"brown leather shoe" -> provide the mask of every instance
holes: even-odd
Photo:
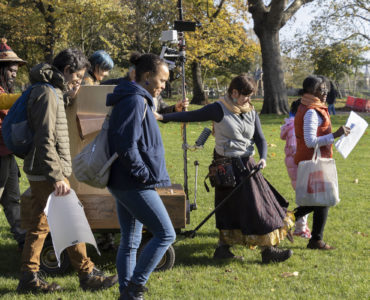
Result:
[[[109,276],[105,276],[104,273],[95,267],[94,267],[92,271],[88,274],[79,276],[80,283],[80,287],[84,290],[88,290],[93,291],[95,290],[106,289],[114,285],[118,282],[118,277],[117,275]]]
[[[324,250],[334,250],[335,248],[327,244],[322,240],[310,240],[307,246],[307,248],[311,249]]]
[[[54,282],[50,284],[40,277],[38,273],[36,272],[23,272],[20,279],[17,289],[17,293],[40,293],[38,292],[47,293],[54,292],[62,290],[60,286]]]

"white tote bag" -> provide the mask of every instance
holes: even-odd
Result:
[[[340,199],[339,198],[337,172],[334,159],[330,158],[322,158],[321,155],[320,148],[316,147],[313,155],[312,160],[301,161],[298,166],[296,189],[296,204],[300,206],[334,206],[339,203]]]

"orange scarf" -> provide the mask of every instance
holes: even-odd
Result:
[[[311,108],[327,108],[327,107],[324,102],[322,102],[319,98],[314,96],[311,94],[306,93],[306,94],[303,95],[301,99],[301,103]]]
[[[229,111],[235,114],[236,114],[246,113],[251,111],[255,108],[254,107],[250,102],[247,102],[243,105],[239,105],[234,103],[231,98],[227,93],[224,98],[225,99],[220,99],[220,100],[226,107]]]

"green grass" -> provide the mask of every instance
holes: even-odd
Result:
[[[175,246],[176,254],[176,262],[174,268],[165,272],[153,273],[147,285],[150,291],[146,299],[370,299],[369,284],[370,247],[369,242],[369,199],[368,189],[369,183],[370,148],[369,129],[367,131],[349,157],[345,161],[337,152],[333,153],[337,164],[341,201],[339,205],[330,209],[328,220],[325,230],[325,240],[338,248],[334,251],[322,252],[306,249],[306,240],[296,238],[294,244],[284,241],[281,246],[293,249],[294,255],[287,261],[280,264],[261,265],[260,250],[250,250],[240,246],[234,248],[235,254],[245,256],[244,262],[217,262],[211,259],[218,239],[213,217],[200,230],[195,238],[182,240],[180,236]],[[82,292],[78,285],[78,280],[75,273],[48,279],[56,281],[65,288],[64,292],[51,295],[19,296],[14,292],[17,286],[20,263],[20,255],[12,239],[3,212],[0,216],[0,298],[11,299],[117,299],[119,294],[117,287],[101,292]],[[264,133],[269,144],[267,168],[262,171],[264,175],[290,202],[290,209],[295,208],[294,195],[284,163],[284,142],[279,139],[280,127],[283,123],[285,116],[262,115],[261,119]],[[193,229],[213,208],[213,190],[208,194],[203,187],[203,179],[207,173],[214,144],[214,139],[211,135],[203,150],[188,151],[189,194],[192,201],[194,195],[194,160],[200,161],[197,198],[198,209],[191,212],[190,223],[186,229]],[[181,145],[180,123],[160,124],[166,151],[167,168],[173,183],[183,183],[183,157]],[[111,273],[115,271],[115,252],[104,252],[100,258],[93,249],[89,247],[89,254],[97,265]],[[192,145],[204,127],[211,127],[211,122],[187,124],[188,143]],[[347,115],[332,116],[333,130],[345,123]],[[281,273],[299,271],[298,277],[282,278]],[[27,188],[27,182],[22,175],[21,182],[22,191]],[[262,105],[261,101],[255,101],[256,109],[260,110]],[[312,215],[308,221],[312,225]],[[365,119],[370,123],[370,116]],[[192,105],[191,109],[198,108]]]

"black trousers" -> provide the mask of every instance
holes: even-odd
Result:
[[[323,240],[323,234],[328,214],[329,208],[330,207],[310,206],[300,206],[295,209],[295,210],[294,214],[296,219],[297,219],[304,216],[309,213],[313,212],[313,224],[311,234],[311,240]]]
[[[6,155],[4,156],[0,156],[0,204],[4,207],[4,212],[10,226],[10,230],[13,235],[15,240],[21,245],[24,243],[25,235],[25,230],[21,229],[20,224],[20,201],[19,178],[19,171],[14,155]]]

